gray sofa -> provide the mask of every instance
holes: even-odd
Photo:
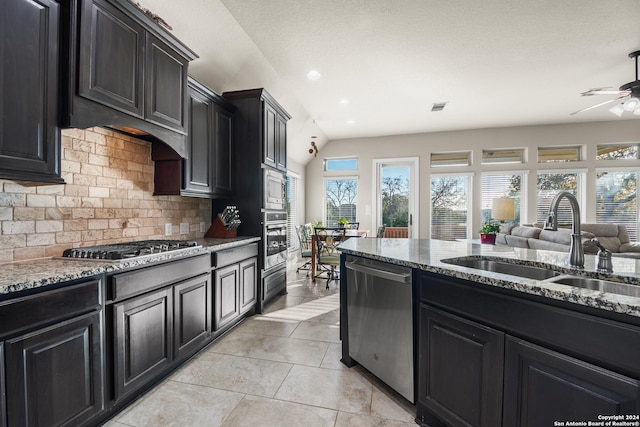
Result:
[[[496,245],[505,245],[515,247],[561,251],[569,252],[571,228],[560,228],[556,231],[544,230],[542,224],[536,223],[531,225],[500,225],[500,231],[496,236]],[[612,252],[613,256],[636,258],[640,259],[640,243],[630,241],[626,228],[622,225],[612,224],[586,224],[581,224],[581,228],[584,252],[588,254],[596,254],[599,249],[589,241],[594,237],[598,238],[601,244]]]

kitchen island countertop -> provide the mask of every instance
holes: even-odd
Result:
[[[504,259],[513,264],[531,264],[566,274],[577,275],[632,284],[640,286],[640,260],[614,257],[612,274],[595,273],[596,258],[592,255],[585,255],[585,269],[570,268],[566,266],[568,254],[560,252],[458,242],[422,239],[399,239],[365,238],[347,240],[339,247],[342,253],[359,256],[489,285],[604,310],[640,317],[640,297],[621,295],[544,281],[536,280],[449,264],[441,261],[451,258],[464,257],[474,258],[479,256]]]
[[[260,237],[238,237],[227,239],[211,238],[195,239],[201,246],[178,251],[171,251],[160,253],[156,255],[137,259],[133,258],[125,261],[108,261],[66,258],[46,258],[17,262],[8,263],[0,265],[0,298],[10,298],[12,293],[29,290],[93,276],[105,273],[109,273],[154,263],[205,254],[244,245],[259,241]]]

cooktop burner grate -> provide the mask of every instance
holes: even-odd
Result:
[[[166,252],[199,247],[200,245],[196,241],[174,240],[148,240],[146,241],[132,242],[85,247],[66,249],[63,253],[62,257],[66,258],[87,259],[118,260],[129,259]]]

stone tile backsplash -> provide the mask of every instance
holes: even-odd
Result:
[[[177,196],[153,196],[153,182],[154,166],[151,157],[151,144],[102,128],[70,129],[62,130],[62,176],[67,184],[61,185],[32,185],[0,180],[0,263],[61,255],[66,248],[137,240],[171,238],[198,238],[204,236],[200,229],[200,221],[209,227],[211,215],[211,200]],[[180,223],[189,223],[189,235],[179,235]],[[172,236],[165,237],[165,223],[172,223]]]

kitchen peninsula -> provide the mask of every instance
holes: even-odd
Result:
[[[411,273],[414,384],[417,422],[431,426],[490,426],[553,425],[554,420],[597,421],[599,415],[623,414],[637,416],[640,411],[640,294],[635,286],[640,284],[640,264],[634,259],[614,259],[614,274],[595,273],[595,256],[586,256],[584,270],[566,268],[567,253],[433,240],[394,239],[351,239],[341,245],[341,310],[342,362],[349,366],[362,362],[353,356],[353,333],[349,325],[355,318],[349,311],[353,306],[354,280],[358,287],[366,286],[366,279],[354,279],[353,268],[366,270],[366,262],[381,262],[392,269],[409,268]],[[488,270],[491,264],[509,267],[508,274]],[[595,284],[610,284],[614,291],[587,288]],[[394,286],[392,282],[377,281],[384,286]],[[384,347],[384,337],[380,337],[380,348]],[[532,278],[532,272],[545,277]]]

